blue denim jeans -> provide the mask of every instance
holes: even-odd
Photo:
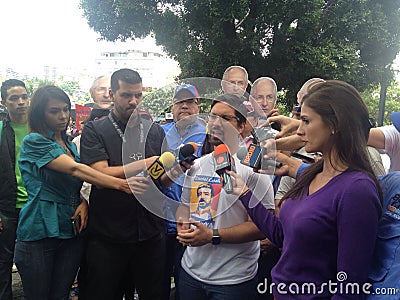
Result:
[[[11,212],[0,210],[0,214],[2,215],[3,225],[3,230],[0,234],[0,300],[4,300],[13,299],[12,292],[12,269],[14,254],[14,250],[19,213],[19,208],[15,212]]]
[[[213,285],[201,282],[197,280],[192,277],[186,272],[181,268],[179,287],[180,299],[203,300],[252,300],[256,299],[256,294],[257,276],[250,280],[239,284],[229,285]]]
[[[20,274],[26,300],[46,299],[57,300],[64,300],[68,299],[69,293],[76,274],[79,267],[83,251],[83,240],[79,237],[75,238],[62,240],[63,239],[50,238],[29,242],[17,241],[15,249],[15,262]]]

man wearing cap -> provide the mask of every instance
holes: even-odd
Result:
[[[199,121],[198,116],[200,110],[199,105],[200,98],[197,90],[195,86],[188,84],[182,84],[175,88],[172,104],[172,108],[173,122],[161,126],[165,132],[170,151],[174,151],[181,146],[190,142],[195,142],[198,146],[195,154],[200,158],[201,152],[201,144],[204,140],[206,130],[204,125]],[[184,176],[181,176],[175,183],[166,189],[165,194],[168,198],[165,204],[165,211],[167,215],[167,259],[166,276],[168,284],[165,299],[169,299],[170,282],[170,278],[173,274],[176,288],[178,287],[180,262],[183,252],[183,247],[176,239],[176,230],[175,215],[181,196]],[[179,299],[179,294],[176,290],[176,299]]]
[[[3,82],[1,88],[1,98],[2,104],[8,109],[8,114],[4,120],[0,122],[0,160],[1,164],[0,173],[0,217],[2,218],[3,230],[0,236],[0,300],[13,299],[12,292],[12,270],[16,232],[20,210],[27,200],[27,193],[23,185],[21,176],[18,165],[18,159],[23,138],[28,134],[28,111],[29,99],[24,82],[16,79],[10,79]]]
[[[390,167],[389,172],[396,171],[400,171],[400,112],[395,112],[391,114],[392,125],[384,126],[376,128],[371,128],[369,137],[368,141],[368,145],[380,149],[384,150],[386,154],[390,157]]]
[[[243,131],[247,113],[247,109],[237,96],[230,94],[225,94],[217,97],[212,103],[207,125],[208,129],[207,139],[210,147],[202,150],[205,155],[195,161],[194,165],[186,174],[180,205],[177,212],[178,241],[187,246],[181,262],[179,289],[181,299],[228,299],[232,300],[255,299],[257,282],[257,261],[259,254],[259,244],[257,240],[265,237],[256,227],[240,202],[229,190],[228,186],[215,171],[216,166],[226,157],[231,166],[235,164],[236,172],[242,175],[268,209],[274,209],[272,187],[268,176],[253,172],[252,169],[240,163],[236,155],[239,148],[239,134]],[[207,201],[203,201],[199,192],[202,187],[209,187],[207,198],[211,196],[210,214],[207,219],[203,213],[200,222],[196,216],[199,205],[205,208]]]

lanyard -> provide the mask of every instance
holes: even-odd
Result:
[[[124,134],[114,119],[111,113],[111,111],[108,116],[108,117],[110,120],[116,131],[122,140],[123,142],[127,142],[126,141]],[[139,115],[140,123],[139,125],[140,129],[140,144],[143,144],[144,140],[144,133],[143,124],[142,124],[140,116]]]
[[[111,112],[110,112],[108,116],[108,117],[115,129],[118,134],[124,143],[126,142],[125,136],[123,132],[118,125],[114,119]],[[139,148],[140,150],[143,146],[144,142],[144,130],[142,122],[140,116],[138,116],[140,121],[139,127],[140,131],[140,141]],[[134,160],[139,160],[143,158],[143,154],[141,152],[137,152],[130,155],[129,158],[133,159]]]

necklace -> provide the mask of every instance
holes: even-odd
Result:
[[[111,112],[110,112],[108,116],[108,117],[116,131],[124,143],[126,140],[123,132],[118,125],[114,119]],[[143,144],[144,140],[144,131],[142,122],[140,117],[139,115],[139,119],[140,139],[140,143]]]

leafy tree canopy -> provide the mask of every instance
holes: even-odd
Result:
[[[245,66],[252,81],[261,76],[272,76],[277,82],[278,88],[287,90],[286,104],[292,104],[295,99],[295,94],[302,84],[311,77],[345,80],[361,90],[367,88],[371,83],[390,82],[393,77],[391,65],[400,47],[400,0],[233,0],[229,1],[215,0],[102,0],[81,0],[81,6],[90,26],[104,38],[111,41],[145,37],[150,34],[154,35],[157,43],[163,46],[166,52],[180,63],[182,71],[181,78],[201,76],[220,78],[226,67],[236,64]]]

